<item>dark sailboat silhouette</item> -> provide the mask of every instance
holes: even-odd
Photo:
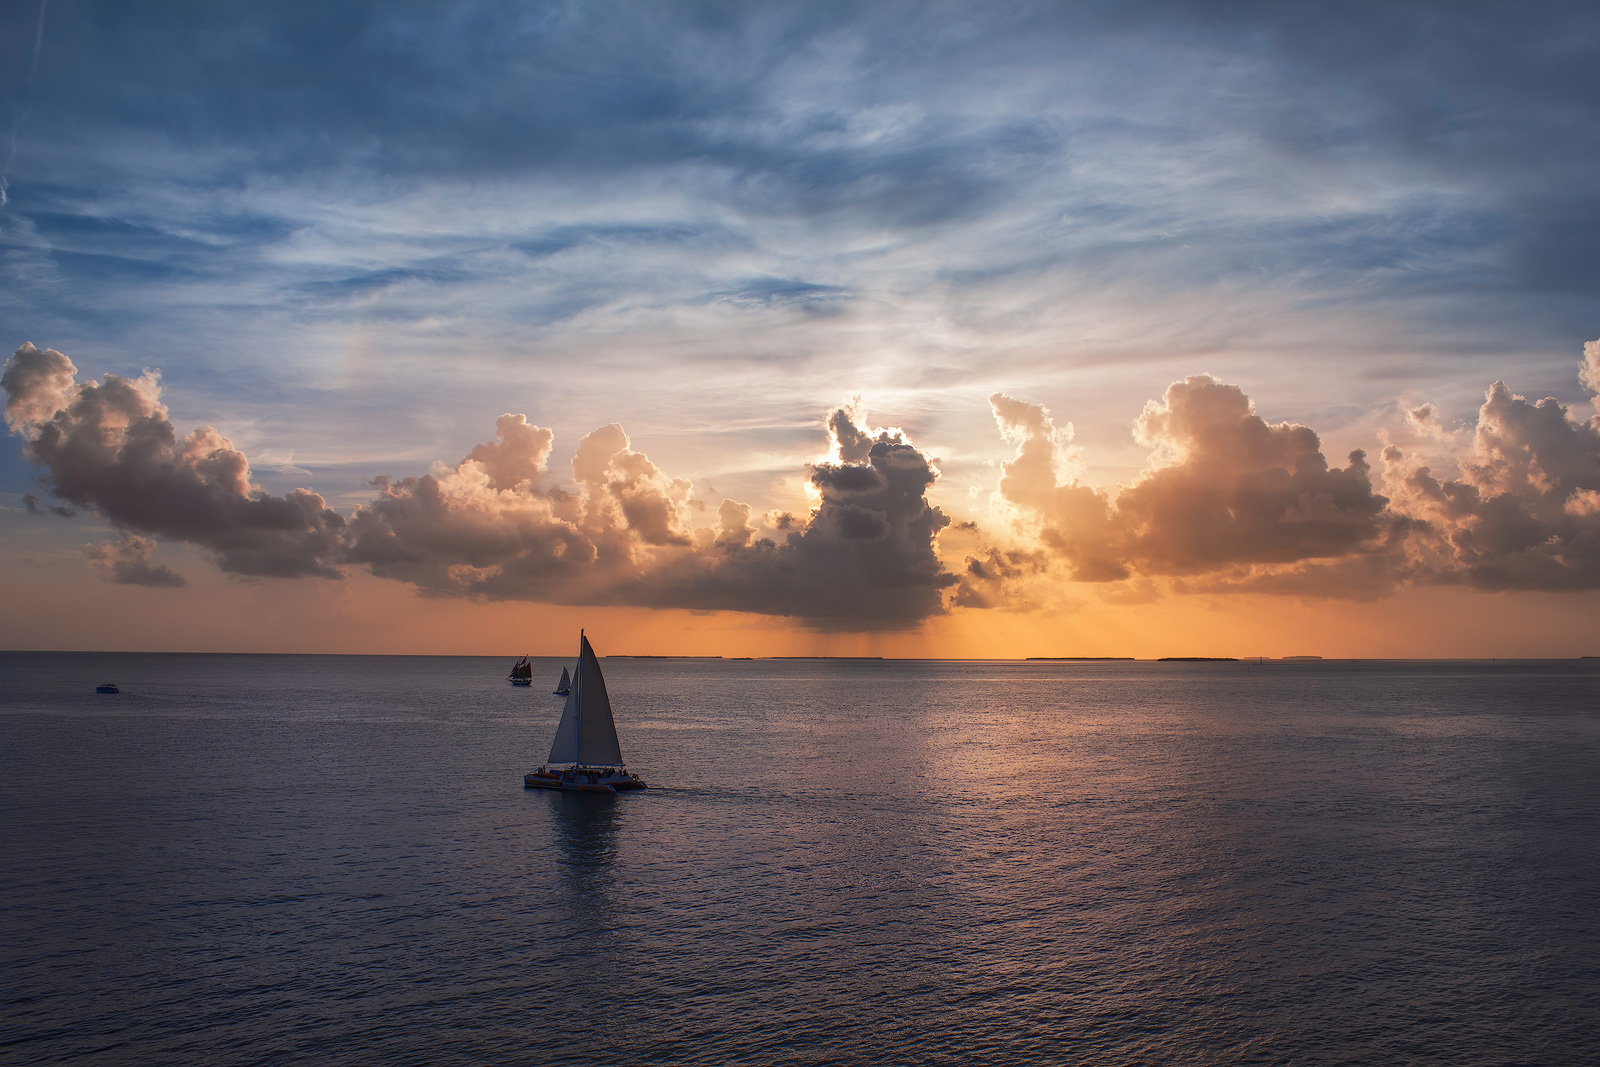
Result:
[[[646,789],[646,783],[626,769],[621,754],[610,703],[598,661],[590,644],[580,630],[580,653],[558,727],[546,764],[524,776],[525,788],[534,788],[611,793]]]

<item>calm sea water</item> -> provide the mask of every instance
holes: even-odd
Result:
[[[5,654],[0,656],[0,936],[5,956],[0,1062],[113,1064],[647,1062],[652,1063],[1571,1064],[1600,1062],[1600,663],[1137,664],[604,660],[624,751],[651,791],[611,798],[523,791],[520,775],[541,762],[559,714],[555,659],[537,664],[532,692],[504,684],[510,660],[267,656]],[[120,683],[121,696],[95,696],[98,681]]]

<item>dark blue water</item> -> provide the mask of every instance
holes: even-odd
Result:
[[[1600,1062],[1600,663],[1174,664],[603,661],[628,762],[653,788],[612,798],[523,791],[520,776],[542,760],[558,715],[557,660],[538,664],[532,691],[505,685],[509,661],[413,658],[0,654],[0,917],[5,957],[0,1062],[472,1064],[522,1062],[778,1063],[1569,1064]]]

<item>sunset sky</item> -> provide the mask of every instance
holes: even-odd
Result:
[[[0,647],[570,655],[584,625],[602,654],[1565,656],[1600,654],[1600,77],[1600,10],[1591,3],[291,3],[59,1],[1,7],[0,302],[8,435],[0,452]]]

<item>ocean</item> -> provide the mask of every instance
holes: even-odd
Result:
[[[605,797],[523,790],[522,774],[542,762],[559,716],[558,659],[536,661],[532,690],[506,685],[510,659],[395,657],[0,653],[0,937],[5,956],[0,1063],[449,1064],[595,1062],[682,1064],[1600,1064],[1600,661],[1207,663],[602,659],[624,753],[650,791]]]

